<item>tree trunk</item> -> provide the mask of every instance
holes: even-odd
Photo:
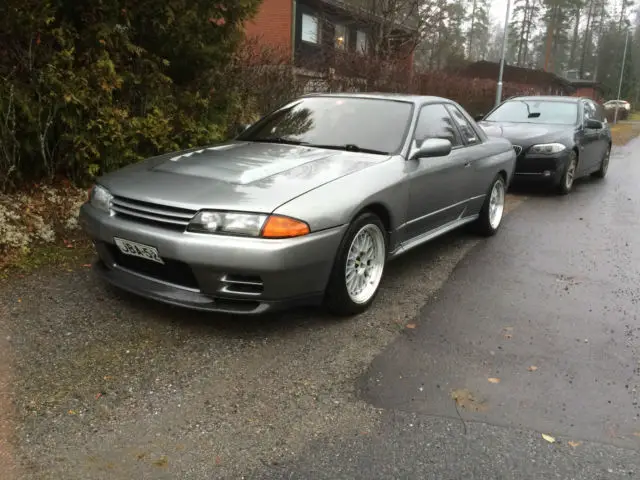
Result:
[[[586,29],[584,35],[585,35],[582,54],[581,59],[579,73],[579,77],[583,78],[584,74],[586,58],[588,53],[592,35],[591,34],[591,23],[593,16],[594,0],[590,0]]]

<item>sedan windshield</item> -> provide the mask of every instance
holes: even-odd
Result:
[[[238,140],[302,145],[383,154],[397,153],[402,147],[412,115],[413,105],[407,102],[378,99],[339,97],[310,97],[295,101],[268,115],[239,136]]]
[[[577,103],[569,102],[550,101],[522,100],[512,100],[505,103],[487,116],[484,120],[490,122],[526,123],[545,124],[575,125],[578,119],[578,112]]]

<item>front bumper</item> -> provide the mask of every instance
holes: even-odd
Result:
[[[322,301],[338,247],[347,227],[343,226],[297,238],[276,240],[188,233],[136,222],[117,216],[111,216],[86,204],[80,210],[80,222],[84,230],[94,242],[99,258],[94,270],[100,277],[117,287],[145,297],[171,304],[198,310],[239,314],[258,314],[299,305],[314,305]],[[155,247],[164,261],[164,265],[122,254],[114,244],[114,236]]]
[[[559,183],[569,160],[570,150],[566,150],[555,155],[551,156],[546,155],[542,156],[533,156],[523,153],[518,156],[514,175],[514,181],[533,181],[546,182],[555,184]]]

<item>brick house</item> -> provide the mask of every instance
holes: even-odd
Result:
[[[348,63],[355,64],[358,55],[369,55],[373,52],[371,40],[384,20],[361,5],[367,5],[367,0],[264,0],[255,18],[244,26],[248,37],[258,38],[261,42],[285,51],[293,65],[299,68],[314,71],[336,70],[338,74],[349,74]],[[391,30],[396,43],[390,44],[391,56],[395,59],[406,63],[410,75],[413,68],[413,46],[410,41],[415,32],[404,25],[395,25]]]

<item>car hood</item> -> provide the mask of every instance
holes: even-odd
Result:
[[[385,156],[279,144],[250,142],[231,142],[223,145],[192,149],[151,158],[104,176],[98,182],[109,190],[114,195],[146,202],[195,210],[206,208],[270,213],[287,201],[334,180],[390,158]]]
[[[562,125],[545,125],[529,123],[486,122],[485,120],[478,123],[488,136],[506,138],[515,145],[521,145],[524,149],[537,143],[560,142],[565,143],[568,139],[572,139],[574,135],[574,127]]]

